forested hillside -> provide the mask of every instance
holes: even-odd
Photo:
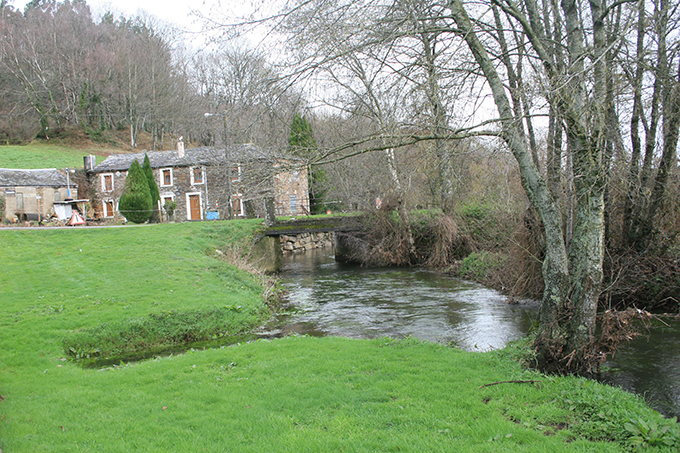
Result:
[[[168,149],[180,135],[197,144],[212,144],[224,134],[230,142],[256,142],[263,145],[284,144],[288,134],[284,125],[292,119],[295,100],[281,92],[281,88],[274,83],[271,69],[262,56],[252,51],[234,47],[211,53],[190,54],[185,50],[176,30],[150,16],[116,17],[110,12],[96,19],[85,1],[33,1],[21,12],[3,0],[0,4],[0,141],[5,144],[25,142],[35,138],[55,138],[70,128],[82,128],[93,141],[106,139],[108,130],[126,130],[130,148],[137,148],[140,131],[152,134],[152,149]],[[220,117],[206,117],[205,113],[220,112]]]

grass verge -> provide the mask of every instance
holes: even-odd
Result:
[[[98,156],[107,156],[112,151],[98,148],[91,148],[76,149],[72,147],[49,144],[41,142],[35,142],[25,145],[12,145],[0,146],[0,168],[15,168],[24,169],[47,168],[83,168],[84,164],[83,160],[83,156],[90,154],[94,154]],[[97,157],[100,162],[102,157]]]
[[[232,221],[89,230],[45,230],[0,231],[1,248],[0,303],[0,446],[5,452],[265,452],[374,451],[549,452],[624,452],[621,442],[627,438],[626,420],[653,421],[660,425],[663,420],[636,397],[593,382],[574,378],[550,378],[521,369],[512,348],[491,353],[469,353],[435,344],[411,340],[358,340],[294,337],[198,351],[100,370],[84,369],[66,357],[62,342],[84,335],[120,338],[133,326],[168,318],[161,330],[180,331],[179,324],[198,313],[212,313],[228,307],[227,313],[263,313],[262,287],[256,279],[224,261],[226,244],[247,242],[258,222]],[[533,381],[524,383],[498,383],[512,380]]]

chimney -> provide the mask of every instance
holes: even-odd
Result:
[[[184,149],[183,136],[180,136],[177,143],[177,148],[178,158],[183,158],[184,156]]]
[[[96,165],[96,156],[92,155],[87,155],[89,156],[84,156],[84,164],[85,170],[89,172],[93,171],[93,170]]]

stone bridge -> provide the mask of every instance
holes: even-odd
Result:
[[[267,228],[259,233],[255,238],[254,253],[265,272],[275,272],[280,270],[281,253],[297,253],[316,248],[335,246],[336,260],[345,261],[343,258],[344,240],[347,234],[360,232],[363,228],[360,216],[345,216],[343,217],[328,217],[318,218],[310,217],[277,222],[274,226]]]

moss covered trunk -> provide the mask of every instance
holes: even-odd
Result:
[[[546,239],[546,253],[543,264],[545,288],[540,313],[540,328],[534,344],[537,355],[537,367],[544,371],[561,373],[580,372],[589,367],[595,331],[597,301],[601,290],[604,241],[604,185],[606,171],[602,160],[601,125],[603,117],[600,106],[604,105],[604,59],[600,57],[591,69],[596,78],[590,100],[586,94],[583,59],[585,38],[580,26],[579,5],[572,0],[565,0],[562,5],[567,35],[569,64],[567,84],[556,70],[553,57],[540,38],[542,31],[534,28],[537,5],[531,0],[525,2],[529,18],[525,17],[519,10],[508,7],[503,10],[518,19],[538,58],[542,62],[551,90],[548,100],[564,123],[567,136],[567,150],[574,176],[576,207],[573,221],[574,231],[571,243],[567,243],[562,227],[562,211],[531,155],[526,134],[521,125],[523,120],[514,113],[503,81],[481,40],[477,36],[476,31],[461,0],[452,0],[448,3],[460,37],[464,39],[491,89],[502,127],[502,137],[518,162],[523,188],[541,218]],[[593,52],[597,54],[604,49],[599,3],[595,0],[591,3],[592,17],[598,18],[593,27]],[[583,115],[591,109],[592,115]]]

